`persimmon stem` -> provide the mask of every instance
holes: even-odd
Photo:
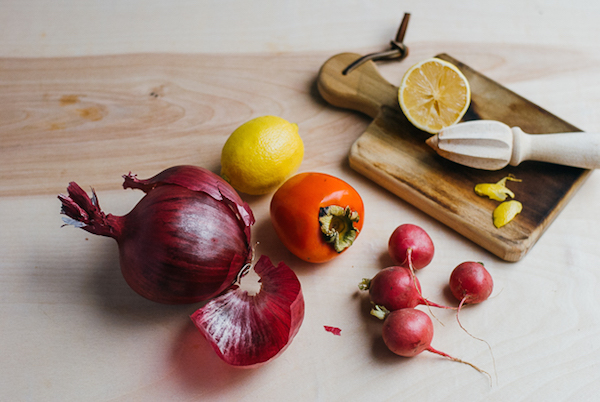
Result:
[[[352,245],[357,236],[359,231],[355,228],[354,224],[360,220],[359,214],[355,211],[351,210],[349,206],[343,207],[336,205],[329,206],[320,208],[318,217],[321,230],[327,243],[330,243],[336,252],[340,253]]]

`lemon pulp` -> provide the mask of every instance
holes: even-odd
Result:
[[[471,96],[470,87],[466,78],[456,66],[444,60],[436,58],[431,58],[418,63],[413,66],[405,73],[398,91],[398,98],[401,109],[409,121],[418,128],[429,133],[435,134],[444,128],[459,122],[466,112],[470,104]]]

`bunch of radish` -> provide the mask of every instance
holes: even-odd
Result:
[[[423,297],[420,284],[415,272],[427,266],[432,260],[434,253],[434,245],[429,235],[421,227],[411,224],[403,224],[396,228],[390,237],[388,245],[388,252],[396,265],[383,269],[371,279],[364,279],[359,285],[360,290],[368,290],[373,307],[371,314],[384,321],[382,329],[382,336],[385,344],[393,353],[406,357],[413,357],[424,351],[435,353],[455,361],[467,364],[481,372],[488,374],[472,364],[451,356],[432,347],[433,325],[431,318],[424,312],[414,308],[418,305],[456,310],[458,324],[467,332],[461,324],[458,315],[463,305],[480,303],[488,299],[493,289],[492,277],[482,264],[470,261],[459,264],[451,273],[449,283],[451,291],[459,302],[458,307],[449,307],[430,301]]]

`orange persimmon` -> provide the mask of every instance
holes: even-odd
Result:
[[[330,260],[344,251],[353,244],[363,225],[364,207],[362,199],[356,190],[344,181],[336,177],[324,173],[309,172],[298,174],[287,180],[274,194],[270,206],[271,221],[279,238],[288,250],[298,257],[308,262],[318,263]]]

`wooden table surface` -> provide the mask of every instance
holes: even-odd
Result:
[[[458,4],[441,1],[317,1],[279,2],[134,0],[125,2],[4,0],[0,6],[0,386],[1,401],[263,401],[443,400],[506,401],[594,401],[600,391],[600,292],[600,247],[600,176],[594,171],[526,257],[516,263],[506,263],[352,170],[347,163],[348,150],[371,121],[367,116],[329,106],[317,93],[315,79],[320,66],[332,55],[343,52],[367,53],[387,48],[405,11],[412,14],[405,41],[411,51],[408,60],[378,64],[383,75],[395,85],[411,64],[444,51],[584,131],[600,131],[600,24],[600,4],[593,0],[550,2],[508,0],[494,4],[470,0]],[[220,361],[187,317],[199,306],[163,306],[145,300],[129,289],[119,273],[116,242],[61,225],[57,195],[73,179],[85,188],[95,187],[104,211],[125,215],[142,196],[138,192],[121,190],[121,175],[132,171],[145,178],[171,165],[190,163],[218,172],[221,148],[230,133],[243,122],[263,114],[275,114],[297,123],[307,151],[300,171],[319,171],[335,175],[353,184],[365,201],[365,226],[353,248],[328,264],[312,265],[300,261],[282,247],[268,219],[269,196],[245,197],[258,219],[252,233],[261,253],[291,266],[300,277],[306,302],[306,319],[290,347],[277,359],[256,370],[233,369]],[[492,298],[462,311],[462,325],[490,344],[494,360],[485,344],[468,336],[458,327],[453,312],[435,310],[433,347],[474,363],[492,374],[493,382],[471,368],[428,353],[407,360],[388,353],[380,338],[381,323],[369,315],[366,295],[358,292],[357,283],[392,263],[386,253],[389,234],[401,223],[415,223],[429,231],[437,250],[432,264],[418,274],[426,296],[433,301],[453,303],[445,285],[455,265],[466,260],[484,261],[495,280]],[[324,326],[340,327],[341,337],[325,331]]]

